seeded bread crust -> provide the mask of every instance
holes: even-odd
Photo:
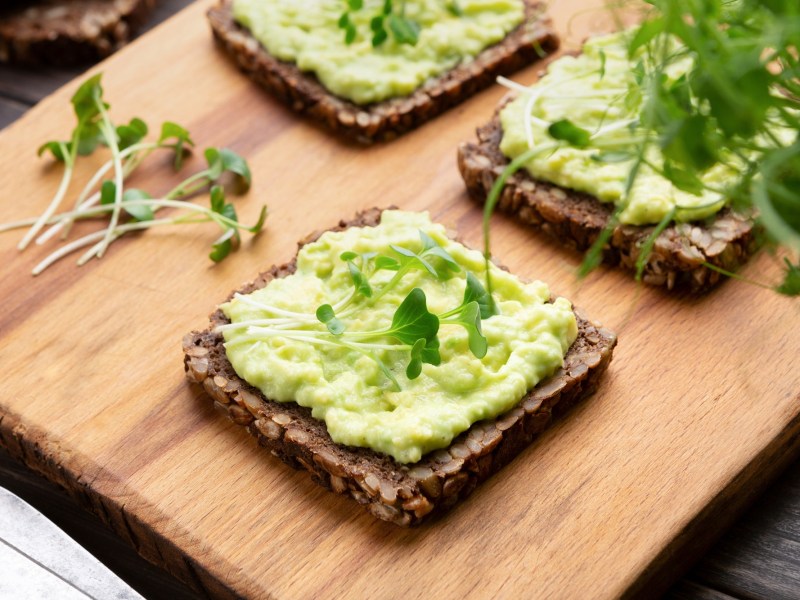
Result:
[[[449,447],[427,454],[417,463],[404,465],[370,449],[340,445],[332,441],[323,422],[311,417],[310,410],[293,403],[278,403],[265,398],[261,392],[238,377],[226,357],[222,336],[214,332],[215,326],[230,322],[218,309],[211,317],[210,328],[188,334],[183,341],[185,371],[189,380],[202,385],[218,409],[235,423],[244,427],[265,447],[289,466],[309,471],[313,481],[339,494],[347,495],[366,507],[377,518],[403,526],[412,526],[446,510],[471,493],[477,485],[511,461],[556,417],[577,402],[595,391],[600,376],[608,366],[617,339],[613,333],[592,323],[576,311],[580,334],[566,355],[563,368],[537,386],[510,411],[493,420],[481,421],[457,437]],[[265,286],[272,280],[295,272],[295,261],[281,266],[275,266],[238,291],[245,294]],[[342,221],[334,230],[342,230],[348,227],[376,225],[380,219],[380,209],[370,209],[348,222]],[[300,247],[318,238],[317,233],[300,243]]]
[[[472,61],[464,63],[429,81],[410,95],[362,106],[330,94],[312,73],[302,72],[296,65],[273,58],[248,31],[233,20],[230,0],[223,0],[208,12],[208,17],[215,37],[219,45],[237,64],[244,73],[271,92],[295,111],[307,115],[338,134],[364,144],[390,140],[420,125],[493,83],[498,75],[509,74],[537,60],[558,47],[558,41],[549,20],[543,16],[543,6],[536,0],[526,0],[526,20],[500,42],[484,50]]]
[[[157,0],[38,0],[26,1],[20,0],[0,10],[0,62],[33,65],[69,66],[97,61],[111,54],[129,41],[137,29],[142,26],[155,6]]]
[[[723,278],[719,273],[703,265],[704,261],[727,271],[736,271],[758,247],[757,238],[752,219],[728,209],[724,209],[706,222],[671,224],[657,237],[643,274],[643,280],[649,284],[674,288],[684,288],[697,293],[708,291]],[[553,184],[534,179],[522,168],[508,179],[497,205],[499,209],[514,216],[521,222],[550,235],[566,246],[582,251],[590,248],[611,219],[612,207],[587,194],[565,189]],[[483,203],[496,180],[510,161],[498,149],[503,134],[498,111],[492,120],[477,130],[478,143],[462,143],[458,149],[458,166],[470,196]],[[604,261],[634,271],[641,247],[653,230],[653,226],[618,225],[604,250]]]

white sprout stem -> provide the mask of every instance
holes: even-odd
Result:
[[[506,88],[521,93],[531,93],[531,88],[507,78],[503,76],[497,76],[496,82]]]
[[[278,318],[272,319],[266,318],[268,319],[256,319],[221,325],[215,328],[215,332],[220,332],[237,329],[251,327],[259,327],[263,326],[271,328],[285,328],[289,325],[300,326],[303,324],[295,320],[283,318],[283,319]]]
[[[580,94],[570,95],[548,95],[547,99],[558,100],[569,100],[600,99],[627,94],[628,90],[623,88],[606,88],[601,90],[595,90],[591,92],[585,92]]]
[[[33,217],[29,218],[5,223],[0,225],[0,233],[23,227],[28,227],[35,224],[38,221],[39,217]],[[52,217],[47,220],[45,224],[55,222],[53,220],[61,217]]]
[[[113,158],[102,165],[86,185],[76,200],[74,210],[78,209],[91,191],[95,188],[102,178],[114,165]],[[142,143],[133,145],[119,152],[120,159],[126,158],[140,150],[157,148],[158,144],[150,142],[151,143]],[[132,164],[138,166],[130,160],[126,165]],[[126,169],[125,176],[131,173]]]
[[[305,320],[311,322],[316,321],[316,318],[310,315],[282,309],[259,302],[247,296],[238,293],[234,295],[235,299],[256,308],[264,310],[280,316],[288,317],[299,320]]]
[[[155,208],[175,208],[184,209],[204,214],[211,219],[219,221],[231,226],[235,226],[241,229],[246,229],[247,227],[226,217],[201,206],[187,202],[165,199],[131,200],[125,202],[123,206],[149,206]],[[77,211],[66,212],[50,218],[46,223],[54,223],[65,217],[72,218],[81,218],[99,215],[113,210],[112,204],[88,207]],[[28,225],[35,221],[32,217],[0,226],[0,232]]]
[[[309,332],[313,335],[300,335],[294,332],[290,334],[283,332],[266,332],[258,331],[251,335],[226,342],[225,347],[238,345],[246,343],[260,342],[273,337],[283,337],[287,339],[321,345],[340,347],[344,346],[356,349],[384,350],[395,351],[410,350],[412,346],[402,345],[364,343],[347,341],[329,340],[316,337],[321,332],[317,333]]]
[[[65,159],[65,170],[59,187],[55,195],[46,209],[34,223],[31,228],[19,243],[17,247],[20,251],[25,249],[53,215],[65,196],[71,180],[73,169],[73,158],[68,154],[66,145],[62,142],[58,144]]]
[[[535,143],[533,128],[533,122],[535,118],[532,113],[535,102],[541,97],[542,90],[537,93],[531,93],[526,102],[524,113],[524,127],[526,134],[526,140],[529,148],[533,148]]]
[[[34,267],[32,271],[32,275],[38,275],[50,266],[62,258],[75,251],[81,248],[104,238],[107,232],[105,230],[89,234],[62,247],[51,254]],[[160,220],[146,221],[122,225],[117,227],[114,233],[119,234],[137,230],[146,229],[153,226],[174,224],[176,219],[162,219]]]
[[[353,300],[357,293],[357,290],[354,288],[350,294],[342,299],[332,306],[335,311],[339,310],[344,307]]]
[[[567,81],[559,81],[537,89],[529,89],[529,96],[526,102],[524,113],[524,127],[526,134],[526,140],[529,148],[532,149],[535,144],[533,128],[533,123],[536,118],[539,122],[539,125],[542,126],[542,120],[533,116],[533,107],[536,102],[544,93],[556,88]],[[569,81],[581,77],[582,75],[566,80]]]
[[[94,257],[104,242],[106,238],[103,238],[82,255],[78,260],[77,263],[78,266],[82,266]],[[113,243],[117,239],[123,234],[114,234],[111,238],[109,244]]]
[[[77,262],[77,266],[82,266],[96,255],[103,241],[101,240],[81,256]],[[171,224],[176,224],[180,222],[180,219],[163,219],[157,223],[160,224]],[[112,243],[124,234],[124,232],[120,233],[121,228],[120,226],[113,235],[110,243]],[[207,220],[202,220],[199,222],[204,222]],[[152,223],[156,221],[148,221]],[[144,223],[148,223],[146,220]]]
[[[284,317],[285,318],[268,318],[245,321],[218,326],[216,330],[218,332],[245,327],[266,325],[274,329],[291,329],[305,325],[320,323],[316,316],[308,314],[289,311],[261,303],[241,294],[236,294],[234,298],[253,307]],[[356,294],[355,288],[352,293],[338,302],[332,307],[335,311],[346,305]],[[348,313],[344,313],[339,317],[344,317]]]
[[[289,330],[283,329],[279,330],[275,328],[250,325],[248,333],[258,335],[264,337],[284,337],[311,338],[316,338],[321,334],[326,334],[326,331],[300,330]],[[336,336],[337,339],[354,338],[359,338],[366,339],[385,336],[387,332],[345,332]],[[220,325],[215,331],[223,331],[231,328],[230,325]],[[367,343],[362,345],[373,347],[381,346],[381,344]],[[393,349],[398,347],[398,345],[383,345]],[[359,344],[359,342],[349,341],[346,343]]]
[[[113,209],[111,205],[97,206],[87,204],[78,210],[65,212],[48,218],[45,222],[46,225],[60,224],[61,221],[67,219],[75,219],[100,215]],[[39,217],[33,217],[11,222],[0,225],[0,233],[18,228],[32,225],[38,221]],[[150,204],[155,203],[160,207],[163,203],[158,199],[153,200],[143,200],[131,201],[126,204],[133,205],[142,205],[144,202]],[[181,204],[180,208],[186,208],[190,204]],[[205,212],[204,208],[201,212]]]
[[[125,202],[125,206],[146,206],[153,207],[156,211],[160,208],[169,207],[183,209],[199,213],[205,215],[206,219],[231,228],[244,229],[248,228],[235,221],[201,206],[192,203],[163,199],[155,200],[132,200]],[[108,247],[116,238],[106,233],[103,242],[82,256],[79,265],[83,264],[94,256],[101,258],[100,250]],[[114,209],[113,205],[93,207],[81,213],[87,215],[110,211]],[[181,218],[162,220],[176,224],[180,222]],[[142,223],[156,223],[161,221],[145,221]],[[122,230],[124,226],[115,228],[118,231]],[[104,230],[106,232],[110,231],[110,227]]]
[[[108,228],[105,231],[105,236],[102,244],[97,252],[97,256],[101,259],[111,242],[111,238],[118,224],[120,215],[122,208],[122,199],[124,178],[118,143],[116,137],[116,132],[111,124],[110,120],[104,106],[101,102],[97,102],[98,108],[102,116],[104,133],[106,140],[111,151],[115,174],[115,195],[113,207]]]
[[[114,165],[113,159],[106,162],[95,174],[76,199],[74,206],[75,211],[95,205],[100,199],[100,191],[96,192],[87,199],[88,194],[97,186],[102,178]],[[63,218],[63,222],[58,222],[37,238],[36,243],[42,245],[63,229],[62,239],[66,239],[74,222],[72,218]],[[148,142],[133,145],[120,152],[120,158],[126,158],[142,150],[151,151],[160,147],[158,143]],[[127,178],[142,162],[134,156],[125,162],[123,169],[123,179]]]
[[[590,136],[592,138],[600,137],[600,136],[619,130],[629,127],[631,125],[638,123],[638,117],[637,119],[623,120],[618,121],[599,129]]]
[[[165,197],[178,197],[186,193],[187,187],[190,192],[195,192],[203,186],[196,186],[192,187],[188,185],[209,177],[206,169],[191,176],[179,184],[167,193]]]

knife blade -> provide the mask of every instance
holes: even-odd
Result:
[[[0,487],[0,598],[13,598],[19,600],[54,598],[69,600],[143,600],[141,596],[87,551],[32,506],[6,489]]]

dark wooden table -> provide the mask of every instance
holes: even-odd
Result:
[[[666,597],[672,599],[715,600],[745,599],[788,600],[800,599],[800,462],[796,462],[757,501],[690,572],[673,587]],[[197,597],[195,593],[167,573],[145,561],[125,542],[104,527],[98,519],[78,506],[59,488],[14,461],[0,448],[0,485],[15,493],[33,505],[148,599],[189,600]],[[82,70],[27,70],[0,66],[0,129],[11,123],[42,98],[79,74]],[[162,0],[151,22],[151,27],[188,5],[192,0]]]

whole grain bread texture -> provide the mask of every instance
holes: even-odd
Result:
[[[203,386],[217,409],[257,438],[258,442],[291,467],[308,471],[315,482],[337,493],[352,498],[377,518],[403,526],[416,525],[450,508],[473,491],[476,486],[512,460],[558,415],[594,392],[611,359],[616,337],[612,332],[593,323],[576,311],[579,335],[566,354],[563,367],[528,393],[513,409],[495,419],[478,422],[454,439],[449,447],[429,453],[415,464],[400,464],[390,457],[367,448],[344,446],[332,441],[323,422],[311,417],[311,411],[294,403],[279,403],[264,397],[260,391],[238,377],[226,357],[222,336],[214,331],[216,326],[230,321],[218,310],[212,314],[209,329],[188,334],[183,340],[184,362],[187,379]],[[237,292],[245,294],[265,286],[272,280],[293,273],[296,265],[292,262],[272,268]],[[353,221],[341,221],[335,231],[352,226],[372,226],[380,221],[380,210],[372,209],[359,214]],[[301,241],[300,246],[315,240],[319,233]]]
[[[724,277],[702,263],[707,263],[728,271],[736,271],[758,247],[753,219],[726,208],[712,218],[702,222],[672,223],[657,237],[643,272],[643,281],[648,284],[688,290],[697,293],[707,292]],[[519,221],[552,236],[564,245],[582,251],[590,248],[611,219],[613,207],[587,194],[562,188],[554,184],[533,179],[523,168],[508,178],[497,204],[498,209],[514,216]],[[458,149],[458,167],[471,197],[483,203],[496,180],[510,162],[499,149],[503,133],[498,113],[509,99],[505,99],[489,123],[477,129],[477,142],[462,143]],[[603,253],[604,262],[634,271],[643,245],[655,227],[619,224],[615,227]]]
[[[558,47],[558,40],[540,2],[533,0],[526,0],[525,20],[500,42],[487,48],[471,61],[463,63],[437,77],[431,79],[410,95],[362,106],[331,94],[312,73],[303,72],[293,63],[281,61],[271,56],[249,31],[235,22],[231,10],[232,0],[221,0],[220,4],[209,11],[208,16],[216,41],[246,75],[268,90],[293,110],[314,119],[341,136],[365,144],[391,140],[433,118],[494,82],[498,75],[509,74],[541,58]]]
[[[49,65],[62,67],[95,62],[111,54],[129,41],[135,32],[143,25],[155,6],[157,0],[17,0],[0,7],[0,62],[34,66]]]

